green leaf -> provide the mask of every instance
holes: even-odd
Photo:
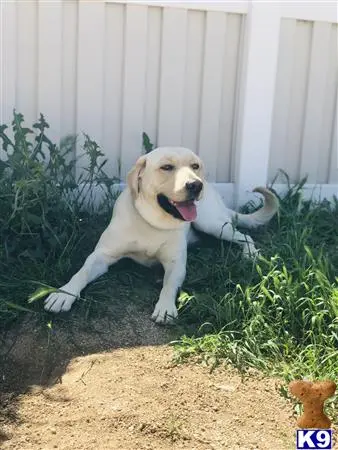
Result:
[[[5,133],[5,131],[8,127],[5,124],[0,126],[0,139],[2,139],[2,147],[5,152],[9,151],[8,150],[9,145],[10,146],[14,148],[14,144],[12,142]]]
[[[143,141],[143,148],[144,148],[146,153],[147,153],[151,152],[154,148],[154,146],[151,142],[149,137],[144,131],[142,135]]]
[[[42,287],[38,289],[33,293],[33,294],[29,296],[28,301],[28,303],[31,303],[37,300],[39,300],[49,294],[57,291],[57,289],[49,287]]]
[[[3,302],[9,307],[13,309],[14,309],[25,312],[34,313],[36,312],[34,311],[33,311],[20,305],[18,305],[14,303],[4,300]]]

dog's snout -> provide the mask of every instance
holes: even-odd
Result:
[[[203,183],[200,181],[197,180],[193,182],[187,182],[186,184],[186,188],[189,193],[196,195],[198,195],[201,191],[203,187]]]

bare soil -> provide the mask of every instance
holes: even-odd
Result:
[[[52,331],[41,332],[41,327],[29,319],[16,330],[6,336],[7,356],[1,361],[0,430],[0,447],[5,450],[92,449],[130,450],[135,449],[197,449],[263,449],[286,450],[295,448],[294,441],[295,419],[292,413],[292,405],[280,395],[276,387],[279,381],[263,377],[256,371],[243,378],[235,369],[221,367],[214,370],[192,361],[188,364],[175,364],[173,360],[173,348],[165,344],[175,337],[175,330],[156,326],[150,321],[148,312],[137,312],[131,309],[123,318],[109,323],[103,318],[91,322],[91,328],[84,323],[74,321],[70,330],[69,323],[61,320],[54,322]]]
[[[72,326],[61,318],[54,322],[52,330],[41,332],[41,326],[30,319],[20,325],[20,329],[6,335],[4,354],[8,355],[0,361],[0,447],[5,450],[52,449],[90,450],[177,449],[198,450],[215,449],[264,449],[285,450],[294,449],[295,419],[291,403],[280,396],[277,387],[280,382],[253,371],[244,377],[232,368],[220,367],[214,370],[193,361],[187,364],[174,364],[173,349],[166,344],[175,337],[176,330],[156,326],[150,321],[148,312],[134,311],[132,305],[125,315],[114,323],[102,317],[89,323],[73,320]]]
[[[121,349],[110,352],[75,358],[70,363],[58,383],[48,388],[32,387],[28,393],[19,396],[19,417],[17,423],[5,426],[7,438],[2,444],[3,449],[124,449],[272,449],[293,449],[294,421],[291,416],[291,408],[276,392],[274,380],[251,377],[244,381],[234,371],[221,369],[212,372],[207,368],[197,364],[172,365],[172,350],[166,346]]]

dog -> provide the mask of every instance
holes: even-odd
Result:
[[[203,162],[193,151],[182,147],[160,147],[147,154],[140,157],[127,176],[127,187],[120,195],[115,204],[111,221],[101,236],[93,252],[89,255],[81,269],[60,290],[49,295],[45,302],[45,309],[55,313],[69,310],[83,289],[91,282],[106,272],[110,266],[124,257],[128,257],[148,267],[157,262],[161,263],[164,269],[163,287],[151,318],[157,323],[171,323],[177,316],[176,299],[186,275],[187,245],[196,240],[195,229],[224,240],[231,241],[241,245],[245,256],[255,256],[257,252],[252,238],[236,230],[234,223],[251,228],[266,224],[278,210],[278,199],[270,190],[261,187],[254,190],[264,196],[264,206],[252,214],[239,214],[225,207],[221,197],[212,185],[205,181]]]

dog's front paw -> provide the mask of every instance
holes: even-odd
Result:
[[[61,288],[60,287],[61,291],[57,292],[51,293],[45,301],[44,307],[46,311],[57,313],[70,310],[72,305],[77,298],[76,294],[67,293],[67,286],[65,286]],[[60,292],[62,291],[66,292]]]
[[[178,313],[177,309],[175,305],[176,304],[160,302],[160,300],[156,305],[153,313],[151,317],[153,321],[158,324],[172,324],[174,319],[177,317]]]

